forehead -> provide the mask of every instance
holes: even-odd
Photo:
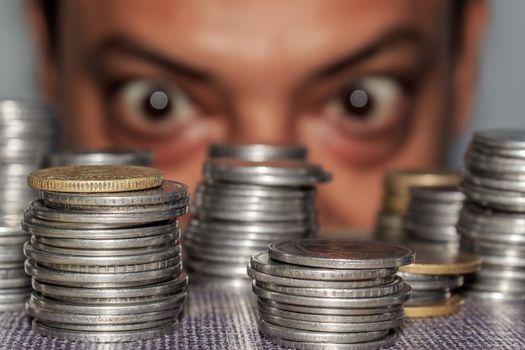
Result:
[[[64,15],[70,19],[67,31],[84,44],[93,44],[109,35],[126,35],[168,55],[172,54],[183,60],[189,60],[198,66],[207,67],[213,59],[220,62],[233,56],[240,60],[247,59],[252,62],[265,61],[270,57],[279,57],[283,60],[296,61],[300,58],[305,64],[310,60],[322,61],[331,57],[348,53],[388,30],[404,26],[415,27],[427,36],[438,35],[443,28],[443,15],[447,13],[448,2],[443,0],[309,0],[293,1],[271,0],[260,1],[252,0],[224,0],[220,1],[196,0],[81,0],[65,2]]]

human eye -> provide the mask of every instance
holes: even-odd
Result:
[[[368,134],[375,133],[388,128],[405,117],[408,112],[410,96],[405,85],[400,80],[390,76],[374,75],[354,79],[346,84],[326,100],[320,111],[322,115],[337,123],[338,127],[341,127],[343,132]]]
[[[111,95],[110,103],[109,107],[112,115],[119,119],[121,125],[126,126],[133,131],[137,132],[146,137],[150,136],[154,137],[168,134],[179,126],[183,125],[197,117],[199,113],[199,109],[186,92],[175,83],[156,80],[144,79],[131,79],[120,83]]]

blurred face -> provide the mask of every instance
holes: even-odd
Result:
[[[53,66],[57,83],[50,85],[62,118],[64,147],[77,149],[111,147],[151,149],[166,177],[182,181],[194,187],[199,180],[208,145],[213,142],[256,143],[294,143],[307,145],[312,163],[320,163],[334,175],[334,180],[320,190],[321,221],[325,228],[348,225],[370,227],[380,203],[383,171],[388,168],[436,167],[440,164],[444,146],[451,129],[455,66],[451,48],[451,13],[448,0],[311,0],[298,2],[277,0],[257,1],[236,0],[220,1],[192,0],[78,0],[61,2],[59,28],[61,35]]]

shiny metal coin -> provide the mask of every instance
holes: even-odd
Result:
[[[525,289],[525,282],[509,280],[504,279],[500,278],[485,278],[481,276],[475,276],[475,283],[469,283],[469,288],[471,289],[484,291],[495,292],[499,292],[507,294],[522,294]]]
[[[227,249],[236,248],[242,249],[245,248],[251,248],[259,250],[263,250],[267,248],[267,245],[273,240],[262,241],[264,240],[258,240],[244,239],[244,237],[238,239],[222,239],[221,237],[209,236],[201,236],[197,234],[190,232],[186,232],[185,239],[189,240],[197,245],[208,246],[219,249],[223,247]]]
[[[45,326],[72,331],[95,332],[113,332],[134,331],[141,330],[145,328],[154,328],[159,327],[165,325],[172,324],[176,320],[176,316],[165,318],[165,319],[154,321],[150,321],[146,323],[133,323],[116,325],[112,324],[107,325],[94,323],[92,324],[75,324],[45,321]]]
[[[288,145],[252,144],[244,144],[240,145],[224,144],[214,144],[209,147],[208,152],[209,158],[234,158],[252,161],[264,161],[280,159],[289,159],[306,160],[307,154],[307,150],[304,146],[296,145]]]
[[[259,310],[263,313],[272,315],[287,319],[290,319],[303,321],[325,323],[359,323],[378,322],[391,320],[403,317],[403,310],[401,309],[394,312],[387,312],[378,314],[362,315],[337,315],[315,314],[296,312],[284,310],[271,306],[264,302],[259,301],[258,306]]]
[[[295,233],[303,233],[309,231],[312,227],[311,223],[307,222],[300,223],[296,222],[292,223],[274,223],[240,222],[236,222],[204,221],[193,218],[188,226],[199,232],[211,232],[240,233],[242,234],[247,233],[280,234]]]
[[[259,185],[274,186],[313,186],[320,182],[325,182],[329,180],[331,176],[323,170],[320,166],[311,164],[304,161],[290,160],[277,160],[262,162],[252,162],[227,158],[219,158],[208,160],[204,165],[204,172],[205,178],[209,181],[219,181]]]
[[[246,271],[246,263],[236,264],[238,265],[233,264],[210,262],[202,261],[194,259],[189,259],[186,263],[185,267],[190,271],[202,273],[216,276],[240,278],[247,278]]]
[[[45,202],[43,203],[49,208],[71,212],[78,212],[90,214],[105,214],[112,213],[116,214],[127,213],[134,213],[139,214],[146,213],[171,211],[177,209],[181,209],[189,207],[190,202],[189,197],[188,197],[175,201],[152,205],[140,205],[118,206],[93,206],[75,205]]]
[[[195,246],[186,241],[185,248],[188,254],[192,257],[198,258],[200,260],[217,262],[231,264],[235,264],[239,263],[243,264],[247,264],[251,255],[258,251],[257,249],[249,249],[237,250],[233,249],[229,250],[224,250],[220,248],[216,249],[208,248],[210,247]]]
[[[94,274],[101,273],[99,274],[116,273],[131,273],[158,270],[176,266],[181,264],[181,256],[179,255],[171,258],[150,263],[127,265],[100,266],[98,265],[79,265],[63,264],[37,263],[41,266],[54,270],[66,272],[89,273]]]
[[[468,198],[484,206],[487,206],[496,209],[521,212],[525,211],[525,193],[512,191],[491,189],[467,183],[468,182],[462,182],[461,186]]]
[[[168,280],[160,283],[143,286],[128,288],[104,288],[100,289],[84,288],[78,288],[64,287],[40,282],[34,279],[32,281],[32,288],[46,296],[52,296],[53,299],[66,298],[101,299],[114,299],[122,303],[132,303],[139,298],[143,298],[149,296],[154,296],[163,297],[180,291],[186,287],[188,283],[188,276],[183,272],[177,278]]]
[[[202,195],[219,198],[228,198],[232,199],[261,201],[262,200],[306,200],[315,197],[316,191],[314,188],[301,188],[299,189],[291,187],[272,187],[252,184],[224,183],[202,183],[197,187],[196,194],[197,196]]]
[[[25,306],[25,302],[21,302],[23,303],[8,303],[6,304],[0,303],[0,313],[3,312],[7,312],[24,310]]]
[[[292,341],[266,334],[261,331],[263,334],[273,342],[284,347],[305,350],[373,350],[389,346],[389,345],[393,344],[397,337],[397,334],[393,329],[388,335],[378,340],[356,343],[331,343],[327,342],[325,343]]]
[[[256,285],[264,289],[281,293],[286,294],[310,297],[325,298],[365,298],[380,297],[399,293],[403,288],[403,281],[397,276],[392,283],[371,287],[341,289],[335,288],[292,287],[279,285],[260,281],[256,281]]]
[[[412,306],[433,304],[434,303],[439,303],[444,301],[451,297],[451,293],[447,290],[427,291],[422,291],[414,289],[412,292],[412,298],[408,301],[407,301],[406,305]]]
[[[308,288],[313,288],[348,289],[373,287],[386,285],[394,281],[394,275],[375,279],[364,280],[344,281],[311,280],[307,280],[294,278],[287,278],[263,273],[248,267],[248,276],[257,281],[271,284],[289,287]]]
[[[87,250],[91,249],[95,250],[100,249],[104,250],[119,249],[131,249],[151,247],[162,246],[175,243],[180,237],[180,231],[176,229],[175,233],[169,233],[161,235],[131,238],[115,239],[102,239],[56,238],[51,238],[39,236],[35,236],[32,240],[47,246],[50,246],[69,249],[82,249]]]
[[[139,286],[161,282],[167,280],[181,272],[181,265],[179,264],[164,269],[126,273],[81,273],[61,271],[45,268],[28,259],[25,263],[25,269],[27,273],[37,280],[42,282],[64,286],[76,287],[95,288],[127,287]]]
[[[265,299],[269,299],[277,302],[311,307],[344,308],[366,308],[381,307],[401,304],[407,301],[411,295],[411,288],[407,285],[404,286],[402,291],[394,294],[379,297],[363,298],[328,298],[301,296],[271,291],[260,287],[253,281],[252,288],[253,292],[258,296]]]
[[[428,290],[451,289],[458,288],[462,286],[464,281],[464,277],[459,275],[445,276],[421,275],[408,273],[398,272],[398,275],[403,278],[404,282],[408,283],[415,290]]]
[[[137,213],[109,213],[107,214],[79,212],[54,209],[44,206],[42,200],[38,200],[31,203],[30,212],[33,216],[44,220],[85,224],[118,224],[124,226],[129,226],[139,224],[144,224],[152,222],[168,220],[184,215],[188,212],[186,207],[178,208],[170,208],[164,211],[141,212],[139,216]]]
[[[431,226],[430,224],[425,226],[417,224],[411,221],[405,221],[404,226],[405,230],[412,236],[420,239],[441,242],[459,241],[459,236],[455,227],[456,226]]]
[[[371,269],[323,269],[308,267],[287,264],[275,260],[271,260],[267,252],[260,252],[253,255],[250,260],[250,267],[255,270],[267,274],[286,278],[312,280],[325,281],[351,281],[372,279],[383,278],[391,276],[397,271],[395,268]]]
[[[54,238],[80,239],[104,240],[109,238],[114,239],[131,239],[145,237],[162,235],[172,233],[177,235],[180,231],[178,221],[159,225],[150,225],[142,227],[117,229],[85,228],[65,228],[61,225],[56,225],[56,222],[41,220],[33,217],[26,211],[21,224],[24,231],[35,236]]]
[[[201,208],[203,209],[198,211],[197,216],[201,219],[208,220],[213,219],[237,221],[254,222],[308,222],[309,219],[316,216],[316,215],[312,207],[310,210],[292,211],[267,211],[235,210],[231,210],[228,208]]]
[[[525,192],[525,184],[521,181],[516,181],[485,177],[486,176],[480,176],[476,174],[466,174],[464,182],[472,184],[479,187],[490,189],[495,189],[507,191]]]
[[[18,235],[8,236],[1,236],[0,234],[0,246],[21,246],[27,241],[28,241],[30,236],[26,234],[16,234]]]
[[[525,134],[522,130],[512,129],[492,129],[488,130],[479,130],[474,133],[473,137],[473,141],[490,149],[493,148],[518,149],[525,149]]]
[[[415,255],[412,250],[399,246],[383,243],[375,243],[353,242],[346,240],[300,239],[302,240],[274,242],[269,245],[269,254],[270,258],[291,264],[316,267],[358,269],[391,268],[409,264],[414,261]]]
[[[129,342],[147,339],[157,337],[172,331],[178,322],[176,320],[171,324],[156,328],[152,328],[134,331],[120,332],[87,332],[64,330],[46,326],[37,321],[33,321],[33,329],[42,335],[54,338],[66,339],[66,340],[87,342],[104,343],[114,343]]]
[[[11,269],[0,269],[0,281],[19,278],[20,277],[27,277],[23,268],[20,266],[19,268]]]
[[[410,190],[411,196],[411,200],[415,202],[422,201],[427,201],[435,203],[442,203],[441,202],[449,204],[461,203],[465,198],[464,194],[460,191],[458,187],[452,186],[437,186],[433,187],[411,187]]]
[[[342,333],[330,332],[310,331],[297,329],[278,325],[268,322],[263,319],[259,319],[259,331],[264,335],[271,338],[276,338],[297,341],[320,343],[361,343],[368,342],[384,338],[388,334],[388,330],[384,330],[365,332],[352,332]]]
[[[358,332],[366,332],[386,330],[393,328],[398,328],[403,324],[404,316],[397,317],[399,318],[384,321],[349,323],[321,322],[315,322],[285,318],[262,312],[260,314],[261,319],[271,324],[286,327],[290,327],[294,329],[319,332],[331,332],[339,334],[349,332],[353,333]]]
[[[26,276],[22,276],[14,278],[8,279],[4,279],[0,280],[0,289],[8,289],[26,287],[30,286],[30,280],[27,275]]]
[[[518,268],[504,267],[495,267],[488,265],[483,267],[483,269],[477,273],[477,275],[487,279],[494,279],[495,281],[498,279],[510,280],[514,281],[525,282],[525,269]]]
[[[499,292],[495,292],[478,290],[474,290],[468,289],[470,290],[465,291],[465,296],[469,297],[481,299],[495,300],[508,301],[525,301],[525,294],[521,293],[517,294],[511,294]]]
[[[340,308],[318,307],[304,306],[282,303],[267,299],[259,298],[259,304],[261,304],[281,310],[293,312],[301,314],[316,315],[338,316],[346,317],[347,316],[356,316],[379,315],[387,313],[402,313],[403,309],[403,305],[401,304],[379,307],[365,308]]]

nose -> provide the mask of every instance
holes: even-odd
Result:
[[[287,144],[294,143],[296,138],[295,135],[294,118],[291,111],[289,99],[273,94],[269,95],[257,94],[239,97],[234,104],[233,114],[229,120],[230,125],[228,142],[239,143],[257,143],[280,144]]]

